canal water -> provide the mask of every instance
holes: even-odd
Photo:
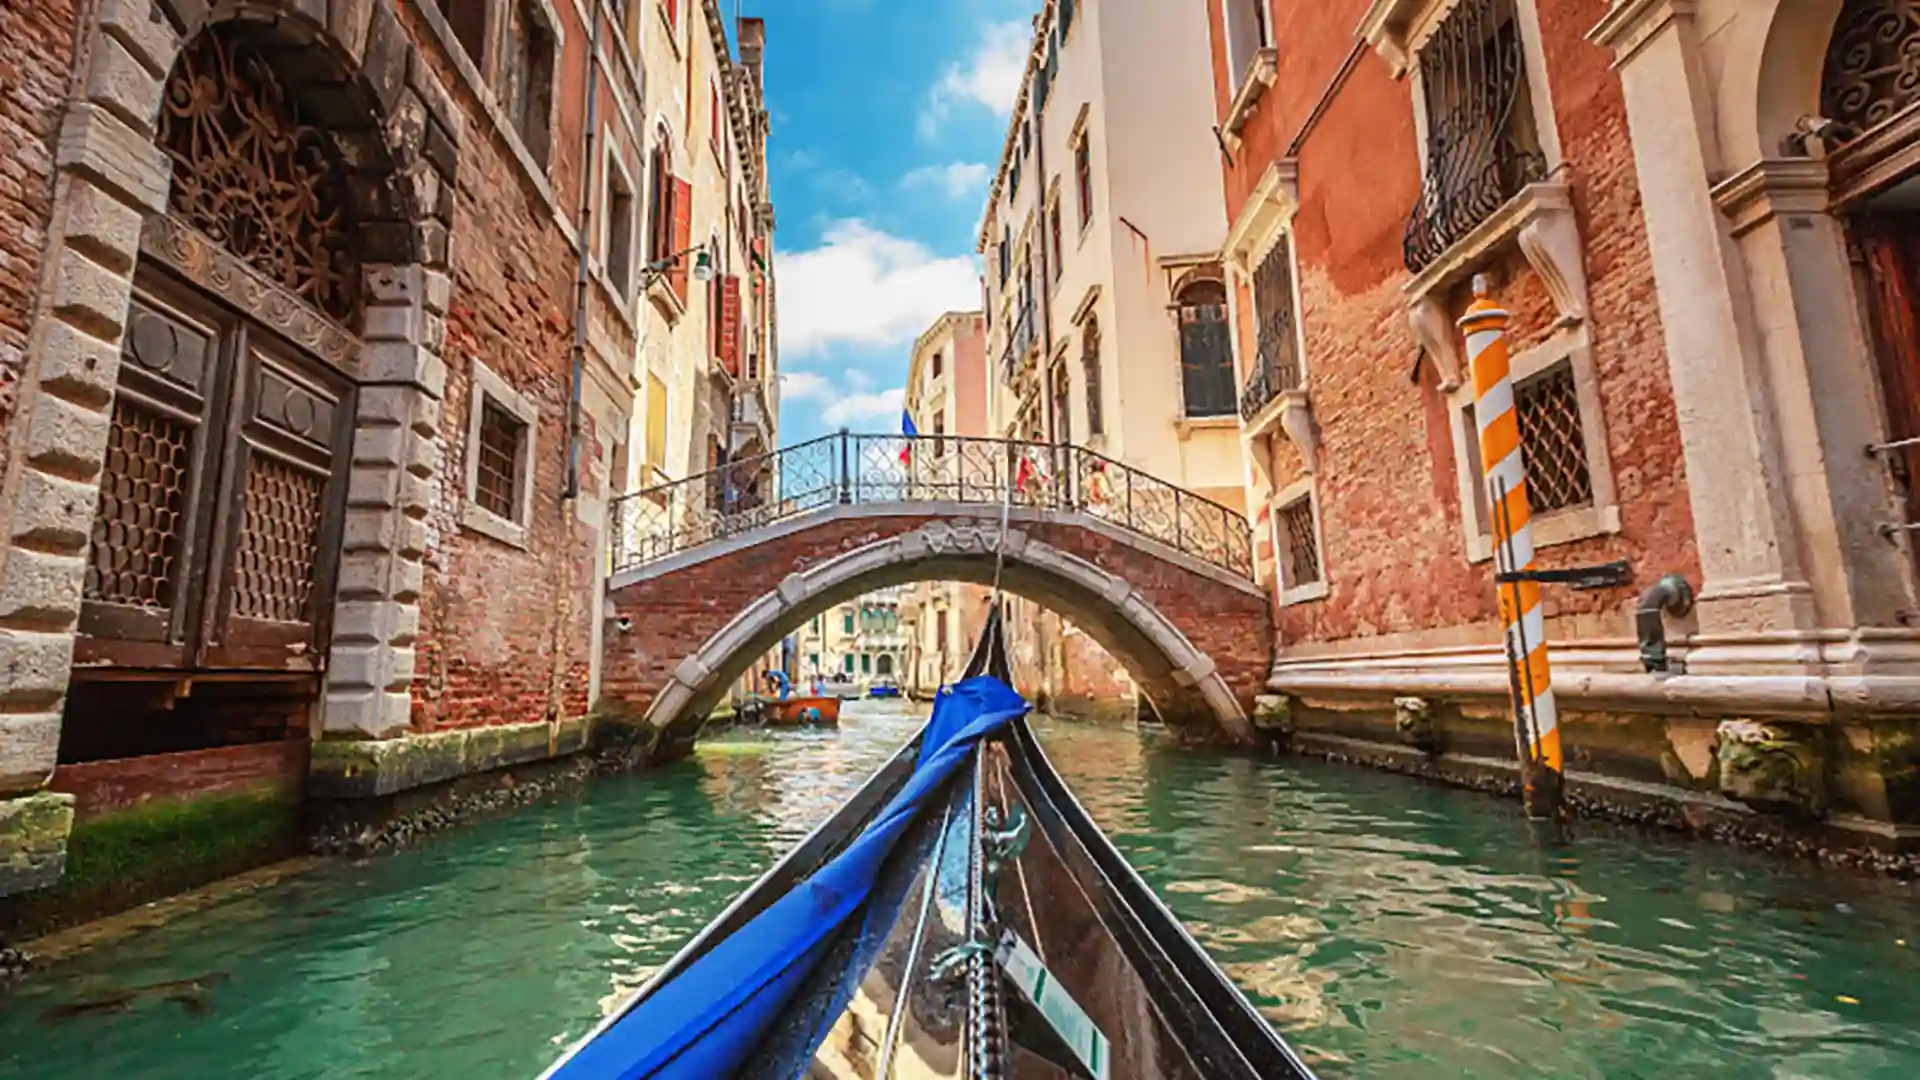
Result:
[[[1588,827],[1570,848],[1539,847],[1511,802],[1305,761],[1262,762],[1184,752],[1130,731],[1051,723],[1044,741],[1084,803],[1221,963],[1325,1077],[1920,1078],[1920,916],[1909,887],[1823,872],[1714,847]],[[703,747],[693,759],[644,777],[603,780],[581,795],[463,829],[398,855],[329,866],[44,971],[0,1003],[0,1077],[227,1080],[531,1078],[913,733],[913,718],[863,702],[836,732],[732,736]],[[186,979],[186,988],[138,990]]]

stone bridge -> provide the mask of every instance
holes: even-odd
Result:
[[[816,615],[873,589],[925,580],[993,583],[1069,617],[1127,667],[1162,718],[1193,736],[1251,741],[1250,710],[1269,670],[1273,623],[1270,595],[1251,580],[1250,536],[1242,514],[1082,448],[981,439],[862,436],[842,433],[628,497],[614,506],[614,550],[600,707],[658,733],[685,729],[708,713],[752,662]]]

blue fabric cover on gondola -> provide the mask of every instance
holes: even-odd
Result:
[[[865,904],[887,855],[912,823],[931,806],[937,789],[970,759],[977,743],[1026,713],[1029,707],[1020,695],[995,677],[983,676],[962,681],[939,695],[924,734],[914,773],[898,793],[845,850],[731,936],[719,942],[554,1071],[552,1080],[717,1080],[730,1076],[743,1064],[831,944],[835,933]]]

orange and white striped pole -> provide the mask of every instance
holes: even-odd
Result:
[[[1496,588],[1505,635],[1516,726],[1516,743],[1523,763],[1526,809],[1532,818],[1558,817],[1564,767],[1545,634],[1540,583],[1517,576],[1536,568],[1532,521],[1506,334],[1510,315],[1493,302],[1483,275],[1474,279],[1474,300],[1460,320],[1474,384],[1476,420],[1498,569],[1507,580]]]

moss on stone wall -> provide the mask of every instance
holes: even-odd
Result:
[[[267,791],[230,793],[193,799],[158,801],[76,822],[68,843],[65,875],[57,886],[0,902],[0,937],[17,938],[110,913],[249,869],[291,853],[297,843],[298,807],[282,794]]]

